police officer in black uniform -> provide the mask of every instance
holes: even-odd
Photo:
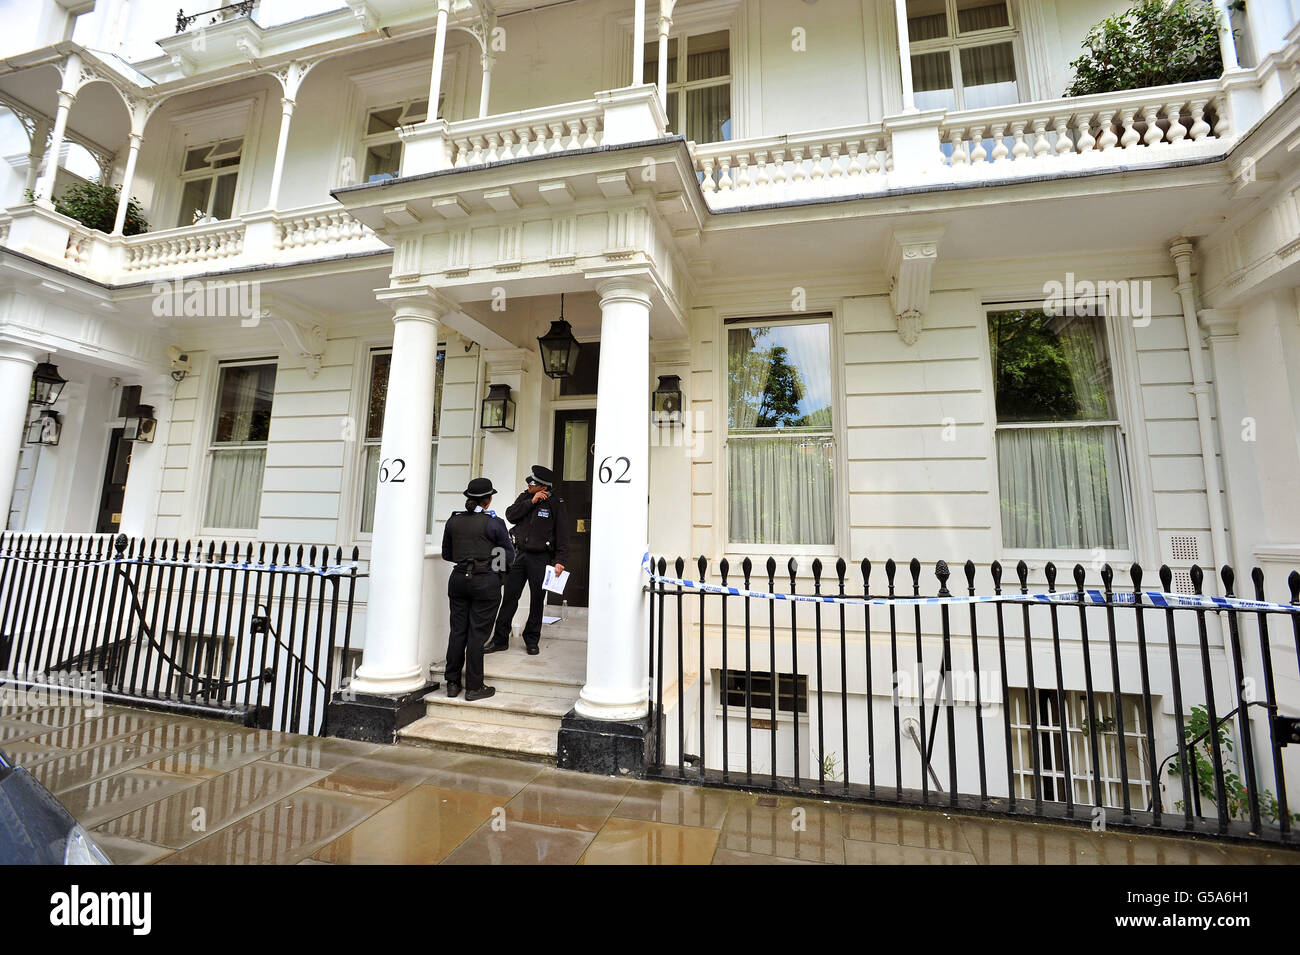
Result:
[[[568,524],[564,501],[553,493],[554,473],[546,467],[535,465],[526,479],[526,488],[506,511],[506,517],[513,525],[512,532],[516,546],[516,556],[506,575],[503,598],[496,622],[494,637],[483,649],[489,653],[507,649],[514,615],[525,583],[530,586],[530,611],[522,634],[528,655],[538,654],[545,593],[542,586],[546,565],[555,563],[557,576],[562,573],[568,558]]]
[[[484,685],[482,645],[490,633],[500,598],[502,576],[514,559],[514,550],[505,523],[488,509],[495,491],[490,480],[476,477],[465,490],[466,510],[453,512],[446,523],[442,547],[442,558],[454,565],[448,583],[450,607],[450,630],[445,672],[448,697],[457,697],[462,690],[461,675],[465,668],[465,699],[474,701],[494,696],[495,688]]]

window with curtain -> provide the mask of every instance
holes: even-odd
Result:
[[[391,349],[376,349],[371,354],[370,371],[364,434],[361,441],[363,478],[360,531],[366,534],[372,533],[379,466],[381,458],[380,449],[391,357]],[[434,515],[432,504],[435,489],[440,415],[444,374],[445,350],[440,348],[437,354],[434,390],[434,410],[431,446],[430,494],[425,533],[431,533]]]
[[[1051,316],[1036,308],[989,312],[988,321],[997,413],[996,442],[1003,542],[1009,548],[1044,549],[1125,548],[1129,547],[1122,470],[1123,449],[1103,317]]]
[[[733,139],[731,95],[729,32],[723,30],[702,34],[680,34],[669,38],[667,101],[664,105],[670,133],[683,133],[688,140],[703,144]],[[643,82],[657,84],[659,47],[657,40],[646,45]]]
[[[728,329],[728,435],[729,529],[731,542],[741,544],[794,545],[829,545],[834,543],[834,457],[830,325],[825,322],[793,324],[758,324]]]
[[[182,197],[176,226],[183,227],[202,222],[226,220],[232,215],[243,145],[243,138],[236,138],[186,149],[181,175]]]
[[[1007,0],[907,0],[907,13],[914,92],[918,108],[959,110],[984,108],[1019,102],[1019,94],[1014,50],[1015,36]]]
[[[276,365],[272,363],[221,364],[219,372],[216,413],[209,452],[210,464],[204,526],[210,528],[255,530],[258,525],[263,478],[276,379]]]
[[[395,177],[399,175],[403,147],[398,135],[398,128],[424,122],[427,116],[428,100],[426,96],[372,109],[367,113],[362,143],[364,151],[363,182]],[[445,93],[439,96],[439,112],[445,101]]]

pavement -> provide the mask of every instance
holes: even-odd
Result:
[[[408,745],[381,745],[241,728],[229,724],[122,707],[43,702],[0,689],[0,747],[56,794],[118,864],[947,864],[1295,864],[1300,852],[1199,840],[1105,832],[1048,824],[859,805],[574,773],[539,763]]]

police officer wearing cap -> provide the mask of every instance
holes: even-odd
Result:
[[[487,478],[475,478],[465,490],[465,511],[454,511],[446,522],[441,557],[454,565],[448,583],[450,610],[450,629],[445,672],[448,697],[457,697],[462,689],[461,676],[465,669],[465,700],[474,701],[494,696],[495,688],[484,685],[483,662],[483,644],[490,634],[500,597],[502,573],[514,562],[514,550],[505,523],[488,509],[496,490]]]
[[[562,574],[568,558],[568,535],[567,514],[563,500],[553,493],[554,473],[546,467],[535,465],[526,479],[526,488],[506,511],[506,518],[514,525],[512,531],[516,546],[516,556],[506,575],[503,598],[496,622],[494,637],[483,649],[489,653],[507,649],[511,630],[511,623],[526,581],[530,589],[530,610],[522,634],[528,655],[538,654],[545,595],[542,585],[547,565],[554,563],[556,575]]]

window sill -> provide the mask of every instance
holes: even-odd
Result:
[[[1047,562],[1053,562],[1057,568],[1057,589],[1074,589],[1073,569],[1076,564],[1083,565],[1087,574],[1087,580],[1100,583],[1100,565],[1109,564],[1115,572],[1116,581],[1128,581],[1128,568],[1136,560],[1132,550],[1109,550],[1102,548],[1081,550],[1069,549],[1056,550],[1044,549],[1006,550],[999,559],[1003,568],[1003,589],[1016,583],[1016,566],[1022,559],[1028,566],[1030,580],[1039,579],[1045,580],[1044,572]],[[1100,562],[1098,558],[1098,549],[1102,552]]]

